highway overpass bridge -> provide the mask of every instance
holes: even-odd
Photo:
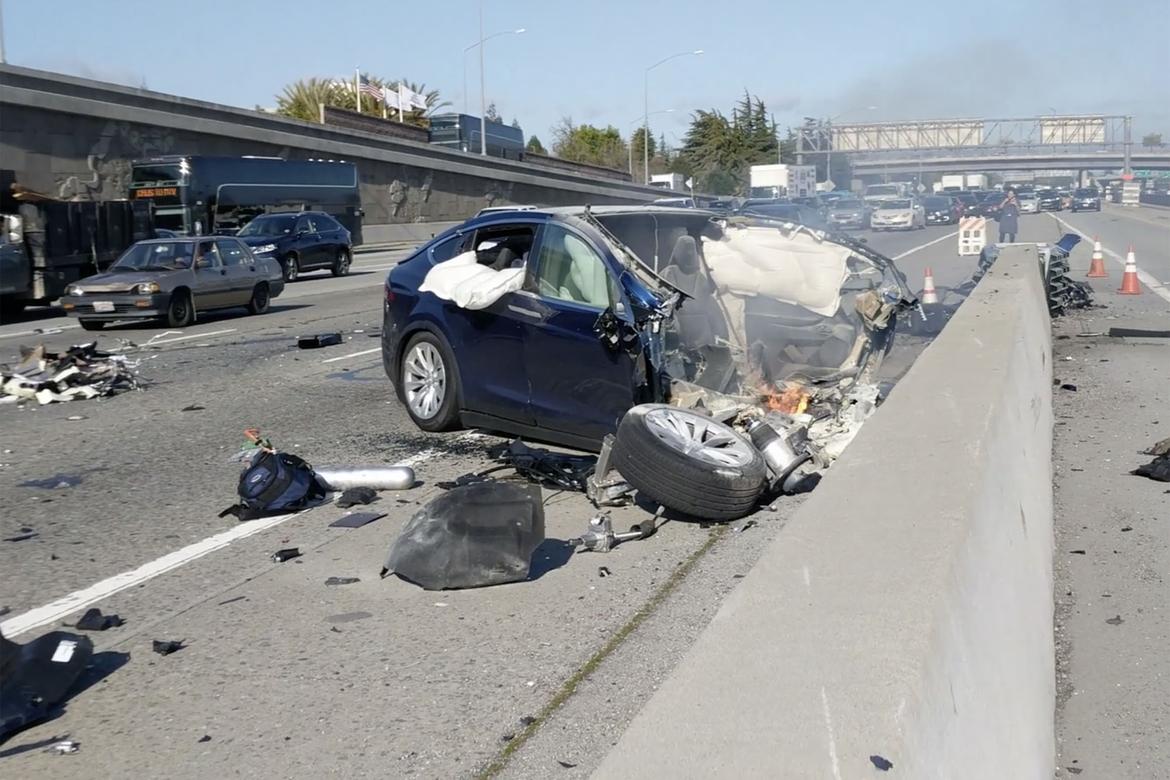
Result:
[[[923,155],[919,156],[895,155],[849,156],[854,176],[859,177],[896,174],[1028,171],[1058,170],[1123,171],[1125,167],[1125,153],[1118,151],[1074,152],[1040,151],[1024,153],[997,154],[992,150],[979,154]],[[1130,167],[1136,169],[1170,171],[1170,147],[1163,150],[1135,152],[1130,157]]]

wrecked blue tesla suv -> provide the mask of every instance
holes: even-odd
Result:
[[[711,407],[717,398],[762,399],[786,382],[827,383],[871,373],[889,347],[897,312],[915,300],[893,263],[854,239],[762,217],[724,219],[703,210],[634,205],[562,207],[484,214],[439,235],[389,272],[384,291],[383,365],[411,419],[423,430],[435,431],[472,426],[595,450],[631,407],[648,402]]]

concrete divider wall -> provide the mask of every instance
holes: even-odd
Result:
[[[596,777],[721,777],[848,778],[880,776],[869,757],[878,755],[894,764],[892,775],[904,778],[1051,778],[1054,768],[1054,669],[1052,577],[1051,336],[1034,246],[1014,246],[1003,249],[994,268],[865,427],[827,477],[725,603],[696,643],[636,718],[596,773]]]

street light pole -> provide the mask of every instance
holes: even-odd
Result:
[[[693,50],[694,51],[681,52],[671,55],[646,68],[644,75],[644,108],[643,123],[644,135],[643,139],[644,157],[644,184],[649,185],[649,180],[648,129],[648,79],[650,71],[671,60],[686,56],[699,56],[703,54],[703,49]]]
[[[468,100],[466,70],[466,55],[471,49],[479,47],[481,99],[481,138],[480,151],[481,155],[486,155],[486,98],[484,68],[484,45],[487,41],[500,36],[514,34],[523,34],[527,29],[522,27],[514,30],[508,30],[495,33],[486,37],[483,36],[483,25],[482,2],[480,8],[480,36],[478,41],[464,48],[464,60],[463,64],[464,74],[464,102],[465,108],[464,115],[468,110]]]
[[[643,137],[644,146],[648,146],[648,116],[662,114],[672,113],[676,110],[672,108],[646,113],[641,120],[643,123],[644,139]],[[629,170],[632,181],[634,172],[633,165],[633,136],[631,135],[630,143],[628,144]],[[640,120],[634,119],[629,122],[631,126]]]

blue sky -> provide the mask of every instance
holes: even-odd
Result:
[[[701,48],[705,55],[674,60],[651,73],[650,110],[675,109],[652,120],[652,127],[677,141],[695,107],[728,110],[745,89],[763,98],[782,125],[798,123],[802,116],[837,117],[836,122],[922,118],[1030,116],[1044,112],[1134,114],[1136,132],[1170,132],[1170,0],[982,0],[978,2],[738,0],[727,5],[706,0],[674,0],[663,4],[629,0],[484,0],[485,35],[524,26],[528,32],[490,40],[486,50],[486,91],[507,121],[518,117],[526,132],[550,142],[550,128],[566,115],[578,123],[613,124],[626,133],[642,112],[644,68],[671,53]],[[252,0],[0,0],[9,63],[149,87],[154,90],[244,107],[273,106],[283,84],[308,76],[351,76],[356,65],[369,73],[427,83],[463,109],[463,49],[478,39],[478,0],[399,1]],[[474,51],[467,58],[471,113],[479,113],[477,58]]]

